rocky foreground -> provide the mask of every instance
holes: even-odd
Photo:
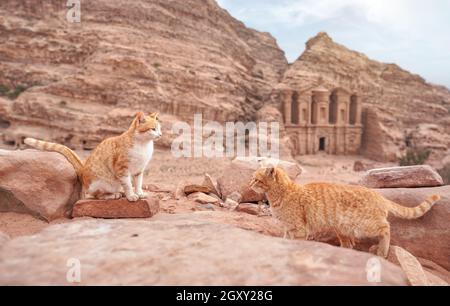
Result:
[[[109,284],[132,285],[142,284],[153,285],[332,285],[340,284],[357,285],[370,285],[367,279],[367,262],[373,255],[311,242],[287,240],[259,234],[214,221],[210,212],[197,212],[195,213],[174,215],[162,214],[146,221],[112,220],[80,220],[71,223],[51,226],[35,236],[17,238],[0,246],[0,284],[39,284],[43,285],[56,284],[67,285],[67,259],[75,258],[81,261],[81,284],[102,285]],[[391,285],[407,285],[408,281],[400,267],[381,259],[382,282],[372,284]]]
[[[8,234],[13,225],[0,224],[5,232],[0,232],[0,284],[66,284],[67,260],[75,258],[81,262],[82,284],[111,284],[208,285],[304,285],[308,284],[397,285],[419,284],[426,285],[446,284],[450,282],[450,237],[448,227],[450,216],[450,186],[442,186],[442,180],[431,167],[390,168],[367,172],[359,184],[377,182],[378,191],[388,198],[406,206],[413,207],[432,194],[440,195],[443,199],[421,219],[409,221],[391,217],[392,248],[388,261],[377,257],[382,267],[381,282],[368,282],[367,273],[375,256],[369,253],[369,248],[377,241],[369,240],[358,241],[356,250],[340,249],[334,235],[324,235],[315,241],[289,240],[283,239],[283,226],[272,217],[263,197],[258,198],[248,190],[249,175],[266,160],[257,158],[235,159],[219,179],[206,175],[201,182],[190,182],[171,188],[154,185],[145,186],[150,194],[149,199],[133,203],[124,200],[114,201],[77,201],[75,205],[72,193],[79,188],[74,180],[74,172],[70,164],[57,154],[47,153],[38,161],[34,150],[16,151],[0,151],[0,212],[18,212],[53,222],[31,236],[16,235],[11,239]],[[296,163],[279,161],[279,165],[289,172],[293,179],[298,179],[303,169]],[[415,188],[384,188],[393,183],[411,187],[411,177],[415,178]],[[59,201],[50,202],[41,195],[46,192],[58,195]],[[54,179],[53,167],[59,171],[58,179]],[[13,167],[19,162],[28,168]]]

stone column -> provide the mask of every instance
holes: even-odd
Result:
[[[317,124],[328,124],[329,122],[329,91],[324,88],[318,88],[313,91],[313,98],[315,102],[317,107],[317,111],[315,112],[316,120]],[[322,109],[325,109],[325,116],[322,116]]]
[[[287,90],[285,90],[284,92],[283,90],[284,109],[285,121],[285,125],[290,125],[292,124],[291,119],[292,119],[291,110],[292,96],[292,92]]]
[[[359,96],[355,96],[356,102],[357,107],[355,108],[357,109],[356,114],[356,118],[355,123],[356,125],[360,125],[362,122],[362,106],[360,102]]]
[[[337,121],[338,125],[345,125],[349,124],[350,120],[350,95],[344,92],[340,91],[337,95],[337,108],[338,106],[337,114],[338,118]],[[342,117],[341,110],[345,108],[345,112],[344,117]]]

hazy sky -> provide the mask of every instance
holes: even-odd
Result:
[[[217,0],[220,6],[228,10],[231,15],[245,23],[249,27],[262,31],[270,32],[277,40],[279,45],[285,52],[289,62],[293,61],[303,52],[305,42],[321,31],[325,31],[337,42],[343,44],[351,49],[364,53],[371,58],[382,62],[395,63],[407,70],[419,74],[430,82],[445,85],[450,89],[450,0],[284,0]]]

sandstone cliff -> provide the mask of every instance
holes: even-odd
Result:
[[[406,148],[407,139],[413,145],[432,149],[436,157],[442,156],[450,145],[450,92],[447,88],[430,84],[419,76],[410,73],[393,64],[386,64],[377,62],[360,53],[348,49],[344,46],[337,44],[325,33],[321,33],[307,42],[305,51],[290,67],[284,75],[282,84],[301,91],[320,85],[330,89],[341,87],[358,94],[364,106],[372,108],[364,113],[365,134],[363,136],[363,144],[362,153],[372,158],[386,160],[396,160],[396,156]]]
[[[60,142],[75,148],[92,148],[105,137],[123,132],[136,110],[159,111],[163,113],[165,136],[175,120],[192,120],[194,113],[202,113],[204,118],[225,121],[246,119],[262,120],[269,115],[264,108],[270,99],[278,104],[277,88],[288,86],[301,91],[321,84],[329,89],[340,87],[358,93],[366,109],[363,120],[365,126],[361,153],[373,159],[394,160],[405,151],[407,144],[433,149],[435,159],[444,156],[450,146],[450,91],[442,86],[435,86],[393,64],[380,63],[336,43],[325,33],[321,33],[307,42],[307,49],[291,66],[271,35],[250,29],[223,10],[212,0],[137,0],[132,2],[123,0],[102,0],[89,2],[81,7],[81,23],[69,23],[66,19],[67,8],[64,3],[47,0],[3,0],[0,4],[0,139],[18,145],[26,135]],[[289,140],[284,138],[282,151],[289,151]],[[164,146],[170,145],[170,137],[165,137]]]
[[[0,132],[9,143],[20,142],[22,137],[28,135],[60,142],[76,148],[91,148],[106,136],[124,131],[136,110],[158,111],[169,115],[167,121],[178,119],[191,120],[194,113],[203,113],[203,118],[221,121],[252,118],[270,94],[272,85],[278,83],[287,66],[287,61],[272,36],[246,28],[243,23],[234,19],[213,0],[97,0],[81,5],[81,23],[69,23],[66,19],[67,8],[64,1],[59,4],[49,0],[3,0],[0,5]]]

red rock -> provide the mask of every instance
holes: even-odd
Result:
[[[219,202],[220,200],[212,196],[210,196],[201,192],[196,192],[189,195],[188,198],[189,199],[201,204],[209,204],[207,203],[215,204]]]
[[[10,240],[9,236],[6,234],[2,232],[0,232],[0,248],[8,241]]]
[[[185,195],[189,195],[189,194],[201,192],[202,193],[210,193],[213,191],[210,187],[202,185],[190,184],[185,186],[184,187],[184,191]]]
[[[71,210],[73,205],[79,198],[81,188],[79,183],[73,166],[59,153],[45,152],[34,150],[12,151],[0,150],[0,211],[8,211],[24,213],[28,213],[42,218],[48,221],[69,216]]]
[[[21,143],[21,136],[33,136],[50,140],[77,148],[91,148],[105,138],[122,132],[128,127],[135,112],[144,106],[142,100],[146,101],[146,109],[160,111],[163,122],[163,138],[155,144],[170,147],[172,134],[170,122],[191,120],[194,113],[202,113],[205,119],[221,122],[234,121],[246,116],[251,116],[268,97],[274,84],[280,79],[288,64],[283,52],[271,35],[248,28],[229,14],[214,1],[184,0],[134,0],[132,5],[123,0],[96,0],[82,8],[82,26],[75,31],[66,31],[67,23],[61,21],[69,9],[64,5],[54,4],[50,1],[31,2],[27,0],[1,0],[0,13],[2,20],[2,37],[12,37],[0,44],[2,59],[0,63],[1,83],[13,88],[15,84],[38,85],[21,94],[14,102],[14,109],[9,108],[4,119],[12,123],[4,133],[9,140]],[[30,40],[29,33],[40,33],[39,41]],[[0,100],[0,109],[9,102]]]
[[[438,156],[446,153],[450,145],[450,137],[448,128],[450,124],[449,108],[450,104],[450,92],[445,86],[437,86],[426,82],[422,77],[408,72],[394,64],[381,63],[370,59],[364,54],[351,50],[335,41],[325,33],[320,33],[308,41],[304,52],[295,62],[290,65],[282,80],[282,85],[300,93],[299,101],[311,101],[302,99],[301,93],[320,84],[331,91],[337,88],[343,88],[350,92],[359,94],[365,107],[363,119],[364,127],[364,134],[362,140],[361,153],[375,160],[386,161],[386,160],[397,161],[407,139],[418,147],[431,149]],[[436,128],[419,128],[426,122],[435,124]],[[281,102],[284,96],[281,96],[276,102]],[[418,129],[424,132],[414,131]],[[412,133],[407,132],[412,129]]]
[[[368,282],[366,270],[368,262],[374,255],[315,242],[280,239],[237,228],[223,223],[234,222],[241,225],[249,220],[260,222],[266,219],[244,214],[228,212],[197,212],[186,214],[159,214],[153,218],[145,220],[123,220],[77,219],[65,224],[53,225],[35,235],[11,240],[0,251],[0,285],[74,285],[65,279],[69,268],[65,265],[68,259],[75,258],[81,262],[81,285],[199,285],[346,285],[408,285],[408,280],[400,268],[382,258],[378,261],[382,272],[380,284]]]
[[[442,178],[434,169],[427,165],[419,165],[421,166],[398,167],[374,169],[367,172],[360,180],[359,184],[371,188],[398,188],[421,187],[431,187],[442,186],[443,182]]]
[[[238,192],[242,195],[241,202],[257,202],[265,198],[264,194],[259,194],[250,189],[249,184],[255,171],[262,166],[275,165],[285,170],[292,179],[294,179],[303,171],[297,163],[274,159],[255,157],[247,157],[243,158],[237,158],[233,160],[230,167],[224,171],[224,174],[217,180],[222,194],[222,198],[226,198],[234,192]]]
[[[442,279],[435,275],[425,270],[424,269],[418,259],[408,252],[402,248],[397,246],[391,246],[389,254],[390,257],[393,257],[392,254],[395,254],[395,259],[399,265],[400,265],[407,276],[409,281],[412,286],[431,286],[429,285],[445,286],[449,284]]]
[[[414,220],[407,220],[396,218],[390,215],[389,220],[391,224],[391,244],[399,246],[403,248],[415,256],[429,260],[443,267],[450,271],[450,238],[449,231],[450,209],[450,186],[444,186],[442,187],[428,188],[388,189],[377,189],[381,194],[387,198],[395,202],[408,207],[415,207],[429,196],[434,194],[442,196],[442,200],[433,206],[431,210],[421,218]]]
[[[222,197],[221,194],[217,181],[208,174],[205,174],[204,179],[202,185],[207,187],[210,188],[211,192],[218,196],[220,198]]]
[[[125,197],[118,200],[80,200],[74,205],[72,217],[89,217],[109,219],[124,218],[148,218],[152,217],[159,212],[159,201],[157,197],[150,197],[152,198],[142,199],[135,202],[129,202]]]
[[[258,204],[250,203],[241,203],[236,207],[236,211],[241,212],[242,212],[253,215],[259,215],[260,211],[260,207]]]

